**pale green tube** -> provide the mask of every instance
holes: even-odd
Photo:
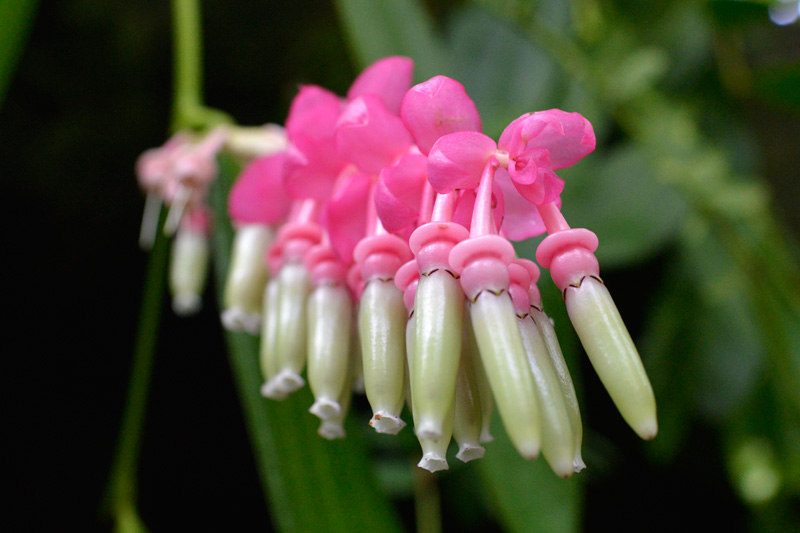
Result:
[[[438,439],[431,439],[418,437],[422,450],[423,455],[417,465],[419,467],[427,470],[433,472],[450,469],[446,457],[447,452],[453,431],[454,424],[455,402],[453,401],[446,413],[442,427],[442,433]]]
[[[272,241],[274,232],[271,227],[263,224],[246,224],[239,226],[236,230],[232,248],[231,261],[224,293],[224,309],[221,315],[222,326],[231,331],[245,331],[252,334],[258,334],[261,323],[262,298],[268,277],[264,260],[265,252]]]
[[[470,350],[466,344],[462,348],[456,388],[455,403],[455,414],[453,430],[453,435],[460,448],[455,457],[465,463],[483,457],[486,449],[481,445],[482,423],[483,415],[480,396],[473,366],[473,359],[479,356]]]
[[[310,282],[310,277],[304,265],[297,263],[287,263],[282,266],[278,277],[279,283],[278,322],[276,345],[276,357],[278,365],[278,372],[272,379],[275,389],[288,395],[306,384],[300,374],[305,366],[307,343],[307,301],[311,287]]]
[[[338,398],[338,402],[340,406],[340,413],[337,415],[326,420],[322,420],[317,433],[322,437],[328,440],[342,439],[346,437],[346,433],[343,424],[349,410],[353,396],[352,385],[355,375],[355,371],[354,366],[357,360],[361,358],[360,353],[355,351],[351,350],[349,357],[348,372],[346,382],[341,394]]]
[[[335,417],[342,413],[338,400],[347,384],[352,320],[352,301],[346,288],[340,285],[320,285],[313,290],[308,301],[308,379],[315,401],[309,411],[323,420]]]
[[[279,284],[276,278],[269,280],[264,290],[260,347],[260,365],[265,382],[260,392],[263,396],[274,399],[283,399],[287,395],[270,388],[270,380],[278,373],[278,365],[276,349],[278,326]]]
[[[562,394],[568,413],[573,436],[573,442],[574,454],[573,465],[575,472],[581,472],[586,466],[582,458],[582,422],[578,400],[570,373],[563,356],[557,336],[551,320],[544,312],[532,307],[531,315],[537,325],[547,347],[554,368],[558,376]]]
[[[379,433],[397,434],[405,425],[400,416],[404,400],[405,338],[406,313],[402,293],[394,284],[393,280],[387,281],[376,279],[368,283],[362,295],[359,311],[359,334],[361,341],[364,378],[366,394],[373,411],[373,417],[369,424]]]
[[[197,313],[202,306],[202,294],[204,290],[207,276],[209,252],[208,239],[204,233],[188,229],[180,228],[172,244],[170,267],[169,284],[172,297],[172,306],[175,313],[180,316],[187,316]]]
[[[558,376],[553,366],[546,346],[536,325],[530,316],[517,319],[530,366],[536,385],[536,390],[542,417],[542,453],[553,471],[560,477],[569,477],[574,471],[573,461],[574,457],[574,442],[568,412],[561,391]]]
[[[494,406],[494,399],[492,394],[491,387],[480,357],[480,353],[477,345],[471,319],[467,316],[464,322],[464,330],[462,338],[462,349],[468,350],[475,378],[481,409],[481,428],[480,443],[484,444],[493,441],[494,437],[491,434],[491,423]]]
[[[497,295],[489,291],[483,291],[470,306],[470,313],[482,363],[489,381],[500,415],[510,439],[520,454],[527,459],[532,459],[538,456],[541,442],[541,421],[533,376],[530,370],[519,330],[513,305],[507,291]]]
[[[415,407],[415,431],[421,438],[435,440],[442,436],[444,422],[454,398],[460,358],[465,298],[459,282],[447,270],[439,269],[426,276],[421,276],[416,292],[414,307],[416,322],[413,357],[410,361],[411,394]]]
[[[636,348],[605,285],[593,277],[585,277],[579,287],[567,287],[565,299],[570,319],[598,375],[624,419],[642,439],[651,440],[657,433],[656,405],[653,391]]]

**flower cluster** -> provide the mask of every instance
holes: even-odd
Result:
[[[481,133],[481,116],[459,82],[441,75],[412,87],[412,61],[394,56],[372,64],[354,82],[344,99],[318,86],[301,86],[285,122],[286,148],[252,160],[230,191],[229,210],[236,232],[222,319],[226,328],[261,334],[262,395],[280,400],[304,385],[304,369],[315,400],[309,411],[321,419],[320,435],[330,439],[344,437],[343,422],[354,389],[364,390],[374,414],[369,423],[379,433],[397,434],[405,425],[400,413],[408,405],[423,453],[419,466],[434,471],[447,468],[446,452],[452,437],[459,446],[456,457],[464,462],[483,457],[495,404],[509,437],[522,456],[534,459],[541,451],[555,473],[565,477],[585,467],[581,455],[582,427],[576,394],[551,321],[543,310],[537,284],[540,269],[532,260],[516,258],[511,241],[548,233],[535,254],[563,294],[570,318],[598,374],[625,420],[642,438],[653,439],[657,430],[654,396],[638,354],[600,275],[596,257],[597,237],[586,229],[571,229],[559,210],[564,183],[554,171],[573,165],[596,147],[591,123],[580,115],[555,109],[524,114],[507,126],[497,142]],[[158,151],[166,158],[172,141]]]

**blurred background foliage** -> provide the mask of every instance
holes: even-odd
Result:
[[[581,113],[595,125],[599,148],[576,167],[564,171],[563,211],[571,223],[597,232],[602,272],[642,352],[659,403],[660,435],[651,443],[640,443],[615,411],[570,330],[557,289],[545,278],[540,285],[574,375],[582,386],[587,471],[567,481],[558,480],[541,461],[526,463],[515,455],[499,427],[484,459],[431,478],[412,467],[418,453],[410,431],[393,440],[368,432],[358,404],[344,443],[328,444],[315,436],[304,396],[276,406],[253,395],[254,344],[245,337],[222,338],[210,290],[204,312],[182,321],[165,312],[162,317],[138,473],[138,513],[151,530],[369,530],[414,529],[414,503],[440,503],[445,531],[549,531],[638,530],[713,526],[731,531],[796,531],[800,526],[800,277],[796,243],[800,230],[800,23],[778,26],[769,17],[798,4],[716,0],[596,1],[297,0],[293,2],[203,2],[206,102],[248,125],[282,121],[298,83],[317,83],[343,94],[359,69],[384,55],[404,54],[416,59],[416,82],[441,73],[460,80],[479,107],[487,134],[494,136],[522,112],[557,107]],[[0,141],[8,221],[9,302],[16,306],[8,341],[16,347],[13,374],[11,469],[16,506],[10,522],[32,531],[54,524],[106,530],[111,523],[97,514],[112,459],[136,332],[146,259],[136,248],[141,201],[131,170],[137,154],[165,139],[170,107],[170,13],[167,3],[75,0],[46,3],[5,0],[0,5]],[[228,225],[223,221],[216,234],[218,273],[225,273]],[[219,210],[234,169],[226,165],[214,198]],[[519,253],[532,255],[536,242],[526,242]]]

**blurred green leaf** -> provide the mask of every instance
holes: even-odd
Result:
[[[453,59],[453,76],[463,84],[481,112],[484,132],[496,139],[509,123],[524,113],[552,106],[554,97],[559,87],[552,61],[539,49],[504,21],[496,18],[480,8],[469,8],[458,12],[448,27]]]
[[[800,61],[792,64],[759,67],[753,71],[754,91],[756,96],[765,102],[776,107],[796,112],[800,110]]]
[[[260,473],[275,524],[282,531],[328,531],[335,532],[372,531],[401,531],[400,523],[389,501],[376,484],[364,442],[358,431],[349,431],[347,440],[327,442],[316,434],[318,422],[306,409],[314,402],[307,387],[280,402],[269,401],[260,396],[261,376],[258,353],[258,338],[245,334],[227,333],[229,355]],[[238,166],[231,158],[223,158],[220,165],[220,175],[210,192],[210,201],[216,215],[214,238],[216,279],[220,302],[230,255],[232,231],[227,214],[227,193],[238,171]]]
[[[582,480],[578,475],[566,480],[556,477],[543,458],[533,461],[527,461],[519,456],[499,423],[499,417],[495,416],[492,432],[496,440],[488,445],[485,457],[479,461],[479,468],[494,507],[499,513],[498,519],[506,529],[513,532],[564,533],[579,531],[581,522]]]
[[[21,54],[38,7],[38,0],[3,0],[0,4],[0,51],[0,106],[2,105],[6,92],[10,84],[17,62]]]
[[[714,0],[709,3],[709,7],[713,17],[717,24],[724,29],[740,29],[755,23],[765,23],[769,20],[768,9],[769,1],[718,0]]]
[[[688,227],[681,251],[683,267],[701,297],[700,307],[693,309],[693,322],[699,354],[694,371],[698,373],[697,378],[702,384],[695,399],[698,403],[697,407],[706,415],[720,419],[729,414],[742,403],[753,390],[763,367],[765,352],[752,306],[748,305],[748,283],[744,274],[722,246],[711,228],[698,219],[692,219]]]
[[[374,2],[370,0],[336,0],[337,9],[353,53],[359,65],[364,67],[381,58],[393,55],[403,55],[411,57],[415,62],[415,77],[419,80],[425,80],[435,75],[447,72],[450,63],[449,55],[428,14],[418,1],[412,0],[398,0]]]
[[[591,156],[574,167],[559,172],[567,183],[562,195],[565,215],[572,226],[589,228],[598,235],[600,242],[596,255],[604,267],[613,267],[641,260],[653,255],[674,237],[686,213],[686,206],[680,196],[671,188],[658,182],[654,172],[641,152],[630,146],[622,146],[603,158],[598,154]]]

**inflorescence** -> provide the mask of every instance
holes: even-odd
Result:
[[[538,287],[539,268],[533,261],[516,257],[512,242],[547,233],[535,255],[563,294],[569,317],[598,375],[626,422],[645,440],[657,433],[655,398],[638,353],[599,274],[596,235],[589,230],[570,228],[560,210],[563,182],[554,172],[574,164],[595,149],[595,132],[584,116],[555,109],[524,114],[509,124],[497,142],[481,133],[481,120],[474,104],[459,82],[441,75],[412,87],[412,60],[391,56],[374,63],[355,80],[344,99],[318,86],[302,86],[292,103],[284,129],[273,126],[248,132],[220,127],[199,140],[184,132],[141,156],[137,169],[141,186],[148,194],[142,233],[142,244],[150,243],[161,201],[171,206],[164,229],[176,233],[170,277],[175,311],[187,314],[199,308],[207,261],[209,219],[204,202],[206,189],[216,174],[215,155],[225,148],[252,156],[230,192],[229,212],[236,231],[222,315],[226,329],[261,335],[262,395],[278,401],[305,385],[304,370],[315,399],[309,411],[321,419],[319,434],[328,439],[344,438],[343,422],[354,390],[365,392],[374,414],[368,423],[379,433],[397,434],[407,424],[400,418],[404,404],[409,407],[423,454],[418,466],[434,471],[448,468],[445,454],[452,437],[458,444],[457,458],[465,462],[483,457],[495,404],[512,443],[523,457],[533,459],[541,452],[555,473],[564,477],[585,467],[581,456],[582,422],[575,391],[550,318],[544,312]]]

